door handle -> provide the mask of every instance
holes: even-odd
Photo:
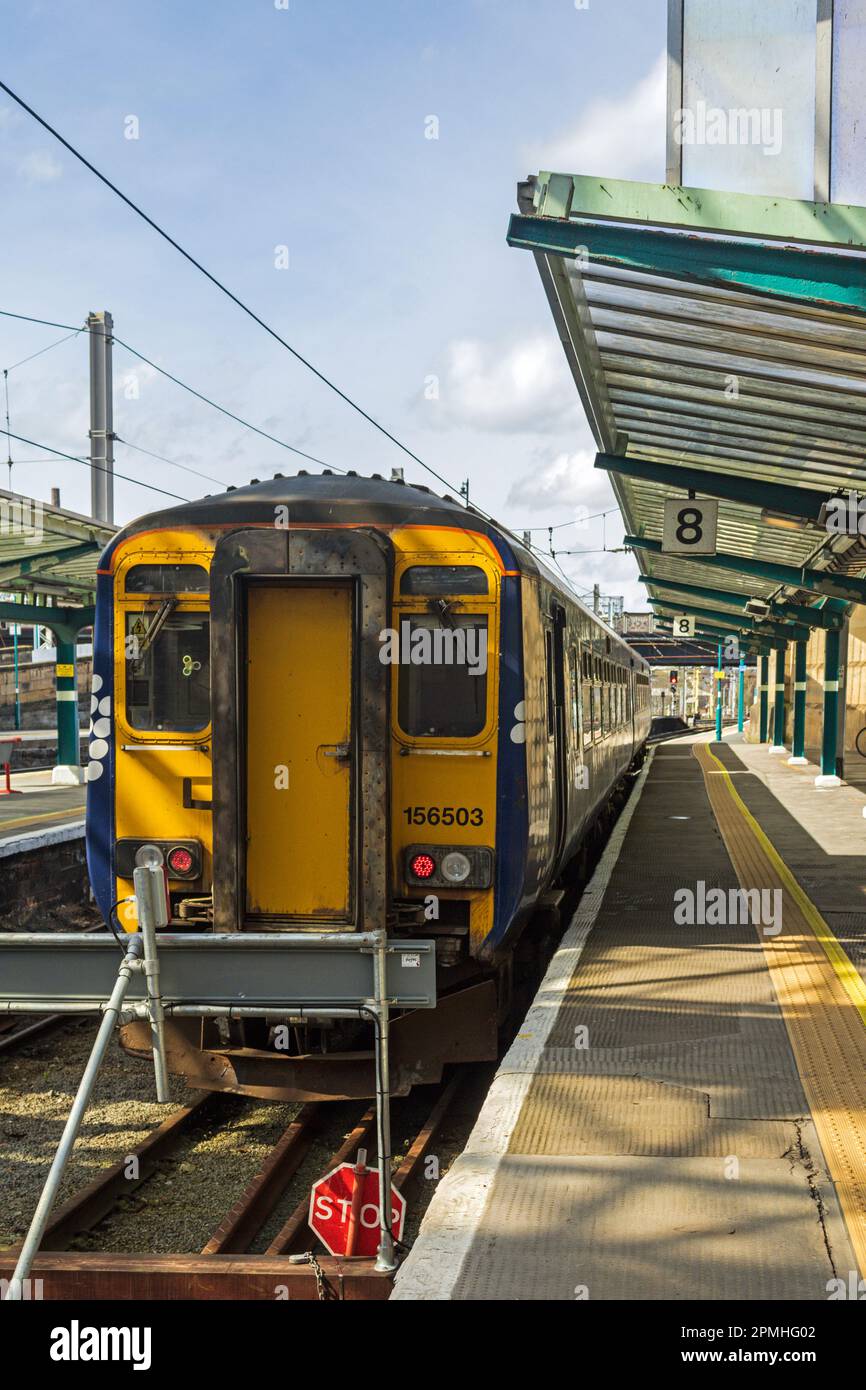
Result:
[[[351,756],[351,748],[350,744],[346,743],[323,747],[323,756],[337,759],[341,761],[348,761]]]

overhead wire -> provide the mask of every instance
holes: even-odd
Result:
[[[459,493],[452,483],[415,453],[291,344],[173,237],[165,229],[126,194],[53,126],[11,88],[0,80],[0,88],[127,206],[244,313],[287,351],[329,389],[406,455],[450,490]]]
[[[102,465],[90,460],[54,448],[48,445],[17,434],[13,432],[10,437],[18,441],[39,449],[44,449],[49,453],[83,465],[88,468],[94,468],[102,472],[111,472],[114,477],[176,500],[184,502],[193,500],[152,484],[109,469]]]
[[[310,462],[334,472],[343,473],[348,471],[322,460],[255,425],[201,392],[114,334],[112,339],[117,345],[173,383],[239,425]],[[43,325],[70,329],[70,337],[85,330],[34,316],[14,313],[6,310],[0,310],[0,316]],[[225,486],[223,480],[209,479]],[[173,460],[163,460],[173,464]]]

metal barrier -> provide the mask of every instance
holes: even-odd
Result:
[[[259,933],[155,934],[168,921],[162,868],[152,865],[136,868],[134,876],[140,932],[127,937],[118,967],[118,943],[112,936],[70,933],[0,933],[0,1013],[101,1013],[98,1032],[5,1298],[20,1301],[112,1034],[119,1023],[142,1018],[150,1020],[158,1101],[170,1100],[163,1036],[164,1018],[171,1016],[303,1018],[360,1018],[373,1024],[375,1036],[380,1238],[376,1269],[396,1269],[390,1210],[390,1089],[388,1043],[390,1010],[432,1008],[437,1004],[435,942],[431,940],[391,940],[385,930],[363,933]]]

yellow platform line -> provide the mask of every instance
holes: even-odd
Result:
[[[82,804],[64,810],[60,809],[55,811],[40,813],[35,813],[31,815],[7,820],[0,819],[0,839],[2,839],[5,831],[12,827],[24,825],[48,819],[58,819],[77,814],[83,817],[86,807]]]
[[[834,1184],[860,1271],[866,1270],[866,986],[826,923],[737,792],[728,771],[706,744],[695,744],[692,749],[701,766],[709,801],[742,889],[779,889],[782,893],[782,929],[777,937],[764,935],[761,925],[756,926],[830,1177]]]

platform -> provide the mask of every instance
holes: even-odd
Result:
[[[8,854],[10,842],[15,842],[17,849],[29,848],[25,840],[34,837],[34,848],[42,842],[46,833],[75,826],[75,834],[83,835],[86,786],[56,786],[51,784],[51,772],[47,770],[13,773],[11,779],[12,788],[21,795],[0,796],[0,854],[5,846]]]
[[[827,1300],[840,1281],[866,1273],[866,993],[866,826],[859,788],[817,789],[812,768],[794,768],[732,732],[718,745],[704,735],[686,735],[653,750],[521,1030],[501,1065],[466,1149],[443,1179],[395,1285],[395,1299],[613,1300]],[[765,890],[763,922],[679,925],[686,888],[699,898],[720,887],[731,919],[731,889]]]

